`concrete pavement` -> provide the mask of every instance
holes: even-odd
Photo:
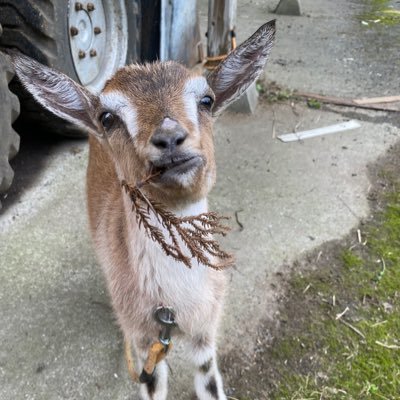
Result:
[[[216,126],[216,142],[218,166],[218,183],[211,196],[211,208],[232,217],[232,232],[225,241],[225,246],[236,252],[237,268],[230,271],[231,280],[221,332],[220,353],[246,357],[251,354],[259,322],[268,319],[273,320],[281,288],[276,286],[276,273],[287,273],[293,261],[324,242],[342,237],[369,212],[367,198],[369,183],[366,167],[400,138],[397,116],[373,112],[356,112],[348,109],[312,110],[301,103],[287,104],[260,104],[254,116],[230,114],[220,118]],[[18,179],[0,217],[0,400],[39,399],[137,399],[137,390],[129,380],[123,359],[121,335],[115,323],[101,274],[90,245],[85,212],[85,171],[87,152],[86,142],[61,141],[30,149],[23,150],[15,163],[17,174],[29,176]],[[302,17],[279,16],[277,42],[267,69],[267,77],[287,87],[333,95],[353,97],[395,94],[399,78],[391,64],[398,55],[393,44],[393,36],[400,34],[397,27],[376,27],[368,30],[361,26],[359,17],[365,10],[365,2],[302,0]],[[238,37],[242,40],[264,22],[277,16],[269,13],[277,1],[238,1]],[[278,134],[323,126],[343,121],[351,117],[362,122],[359,129],[323,137],[285,144],[273,137],[273,130]],[[192,384],[186,363],[179,354],[179,345],[169,359],[173,372],[170,380],[171,398],[190,399]],[[222,365],[227,388],[235,384],[229,381],[229,365]],[[243,226],[243,231],[235,221],[235,213]]]

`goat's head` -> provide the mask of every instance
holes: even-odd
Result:
[[[127,66],[119,70],[107,83],[99,95],[94,95],[63,74],[46,67],[27,57],[14,54],[12,56],[17,75],[22,83],[38,102],[55,114],[85,129],[112,152],[117,174],[130,183],[135,183],[153,172],[158,174],[151,182],[152,194],[159,199],[167,199],[178,196],[187,200],[194,200],[205,196],[215,181],[215,166],[212,127],[214,117],[241,95],[262,71],[274,40],[275,24],[271,21],[263,26],[251,37],[236,49],[206,78],[196,75],[178,63],[170,62]]]

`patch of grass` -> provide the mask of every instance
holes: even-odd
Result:
[[[386,207],[376,215],[375,221],[362,226],[363,236],[367,241],[366,245],[350,240],[339,249],[336,256],[332,258],[332,254],[321,262],[317,269],[301,276],[294,276],[290,283],[290,300],[299,303],[286,318],[291,325],[287,330],[290,336],[283,335],[271,348],[271,363],[275,363],[280,381],[270,398],[275,400],[386,399],[394,400],[400,398],[400,187],[398,182],[390,181],[392,191],[386,198]],[[308,313],[300,312],[306,308]]]
[[[374,27],[381,25],[390,26],[394,26],[400,24],[400,10],[396,9],[390,7],[390,0],[368,0],[367,3],[367,8],[368,8],[366,12],[358,16],[358,19],[364,23],[362,24],[369,28]]]
[[[319,109],[321,108],[321,104],[318,100],[314,99],[308,99],[307,102],[307,106],[310,108],[315,109]]]
[[[265,88],[263,83],[259,81],[256,84],[256,89],[258,93],[263,94],[265,92]]]
[[[287,100],[294,99],[293,91],[288,89],[283,88],[278,85],[274,82],[265,83],[267,82],[260,80],[256,82],[256,88],[261,97],[270,103],[282,102]]]
[[[353,251],[347,249],[343,251],[342,256],[343,263],[347,268],[352,269],[350,268],[361,267],[363,264],[363,260],[358,256],[353,253]]]

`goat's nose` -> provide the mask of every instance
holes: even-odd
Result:
[[[156,147],[161,150],[173,152],[176,148],[183,144],[188,134],[184,129],[178,125],[172,130],[168,129],[164,129],[161,127],[155,131],[151,139],[151,143]]]

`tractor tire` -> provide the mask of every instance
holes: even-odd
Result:
[[[139,34],[140,0],[94,0],[88,1],[60,0],[0,0],[0,23],[3,27],[3,34],[0,38],[0,48],[14,48],[44,64],[61,71],[93,92],[99,92],[109,77],[121,66],[138,60],[140,39]],[[38,105],[17,83],[15,89],[21,100],[21,122],[28,122],[30,126],[34,124],[67,136],[86,136],[86,133],[56,117]]]
[[[0,193],[4,193],[10,186],[12,182],[14,174],[9,162],[17,153],[19,149],[20,138],[11,126],[18,116],[20,110],[18,98],[9,90],[8,85],[14,75],[12,66],[7,56],[0,52]]]

